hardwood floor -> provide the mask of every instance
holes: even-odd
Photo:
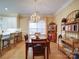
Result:
[[[5,51],[7,52],[3,54],[4,55],[0,57],[0,59],[25,59],[25,47],[24,42],[22,42],[18,44],[17,45],[16,47],[12,47],[9,51]],[[67,59],[67,57],[61,52],[57,49],[57,47],[56,43],[51,42],[50,46],[51,44],[51,51],[49,59]],[[28,59],[32,59],[32,49],[30,47],[29,52],[29,54]],[[43,59],[43,56],[39,57],[35,57],[35,59]]]

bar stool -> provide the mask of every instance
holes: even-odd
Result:
[[[2,49],[6,47],[10,47],[10,34],[5,34],[7,35],[2,35],[2,39],[1,37],[2,43]],[[6,46],[5,44],[6,41]]]
[[[10,33],[10,44],[14,45],[15,47],[15,33]]]

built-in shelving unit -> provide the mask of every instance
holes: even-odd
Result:
[[[61,36],[62,36],[62,39],[60,39],[58,40],[58,44],[59,44],[58,46],[59,50],[60,50],[65,53],[64,54],[66,54],[70,59],[74,59],[74,50],[75,50],[75,48],[78,48],[79,49],[79,10],[76,10],[72,12],[67,17],[66,19],[67,21],[62,24],[61,24]],[[62,43],[60,44],[60,43]],[[73,19],[73,20],[72,19]],[[72,20],[72,21],[71,20]],[[60,42],[61,41],[61,42]]]

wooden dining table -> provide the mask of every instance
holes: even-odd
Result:
[[[33,40],[29,39],[25,41],[25,49],[26,59],[28,59],[28,50],[30,46],[31,48],[33,44],[43,44],[46,48],[46,49],[47,55],[46,53],[47,57],[46,55],[47,59],[49,59],[49,41],[48,40],[39,42],[40,41],[36,42],[32,42],[32,41]],[[41,37],[40,39],[42,39]],[[43,37],[43,39],[44,39],[44,38]],[[46,39],[46,38],[45,37],[45,39]]]

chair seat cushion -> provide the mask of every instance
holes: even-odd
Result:
[[[40,45],[36,44],[33,48],[34,49],[33,52],[34,50],[34,55],[41,55],[45,53],[45,48]]]

